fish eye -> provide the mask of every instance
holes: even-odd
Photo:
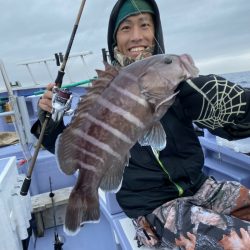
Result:
[[[168,57],[165,57],[164,62],[166,64],[171,64],[172,63],[172,59]]]

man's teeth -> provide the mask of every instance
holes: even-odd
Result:
[[[131,48],[130,51],[133,52],[137,52],[144,51],[145,48],[143,47],[139,47],[135,48]]]

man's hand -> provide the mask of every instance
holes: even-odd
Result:
[[[52,98],[53,94],[52,90],[55,85],[55,83],[49,83],[46,88],[46,90],[41,99],[40,99],[38,104],[41,109],[43,110],[51,113],[52,111]]]

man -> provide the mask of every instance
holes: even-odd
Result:
[[[117,194],[117,199],[126,214],[133,219],[137,232],[138,243],[148,246],[165,247],[172,249],[179,247],[183,249],[249,249],[250,243],[250,235],[248,229],[250,225],[250,199],[249,190],[236,182],[218,182],[212,178],[206,176],[202,171],[204,160],[203,152],[193,126],[193,121],[199,127],[208,129],[214,134],[231,140],[250,136],[250,91],[214,75],[199,77],[180,84],[179,92],[173,105],[161,120],[167,136],[167,147],[159,153],[148,147],[142,147],[137,143],[130,151],[131,156],[129,166],[125,168],[121,190]],[[164,48],[160,17],[157,5],[154,0],[118,0],[111,13],[108,31],[108,45],[111,62],[118,68],[154,54],[164,53]],[[55,123],[51,120],[44,138],[43,145],[53,153],[56,138],[64,129],[63,122]],[[49,84],[48,91],[39,102],[40,108],[50,112],[51,108],[52,84]],[[226,94],[230,101],[221,106],[217,105],[221,97],[216,94],[230,88]],[[39,135],[40,122],[44,119],[44,112],[40,110],[39,119],[33,127],[34,134]],[[221,115],[226,109],[231,110],[224,115]],[[226,84],[230,87],[225,89]],[[232,247],[236,244],[236,248]]]

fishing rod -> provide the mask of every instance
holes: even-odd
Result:
[[[49,177],[50,188],[50,192],[49,197],[51,198],[53,214],[54,226],[54,250],[61,250],[65,240],[64,239],[64,238],[58,235],[56,220],[56,214],[55,207],[54,198],[53,198],[55,194],[53,193],[52,188],[52,184],[51,177]]]
[[[35,164],[41,145],[48,122],[51,118],[51,116],[53,120],[60,120],[65,112],[69,110],[71,104],[72,96],[70,91],[66,89],[60,89],[64,77],[65,69],[73,42],[80,20],[86,0],[82,0],[78,13],[68,45],[60,68],[58,72],[57,77],[55,81],[56,84],[53,90],[52,106],[54,104],[53,108],[52,113],[46,112],[45,119],[43,123],[36,147],[35,148],[34,154],[31,160],[28,171],[21,188],[20,195],[26,196],[28,192],[30,186],[32,173],[34,168]]]

